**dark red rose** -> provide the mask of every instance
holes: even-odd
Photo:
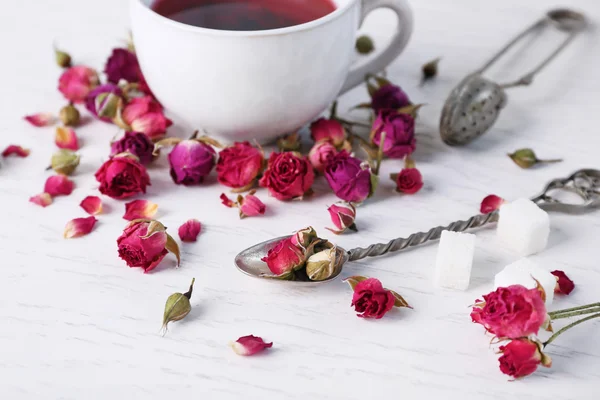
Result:
[[[542,365],[546,367],[550,367],[552,363],[551,358],[543,353],[541,343],[525,338],[510,341],[506,346],[500,346],[499,351],[503,354],[499,359],[500,368],[501,372],[514,378],[520,378],[531,374],[536,371],[538,365]]]
[[[557,283],[554,291],[561,294],[568,295],[572,292],[575,286],[574,282],[561,270],[556,270],[551,272],[557,279]]]
[[[140,81],[141,71],[136,54],[124,48],[115,48],[106,63],[104,71],[106,73],[108,82],[116,84],[122,79],[130,83],[136,83]]]
[[[388,84],[380,87],[372,96],[371,108],[377,113],[383,110],[390,109],[398,109],[410,105],[410,100],[404,91],[398,86],[392,84]]]
[[[288,200],[301,197],[308,192],[312,185],[314,180],[314,174],[313,167],[306,158],[299,153],[295,152],[284,152],[282,153],[272,153],[269,159],[267,169],[260,181],[260,185],[269,189],[269,193],[279,200]]]
[[[392,178],[396,183],[396,191],[407,194],[413,194],[418,192],[423,186],[423,181],[422,176],[420,172],[417,168],[403,168],[399,174],[392,174]]]
[[[233,145],[222,150],[219,154],[219,158],[216,169],[218,177],[218,182],[226,186],[237,189],[251,186],[263,168],[264,157],[262,151],[247,142],[241,143],[237,142]]]
[[[95,174],[96,179],[100,184],[99,190],[103,194],[116,199],[121,199],[133,196],[137,194],[146,192],[146,187],[150,185],[150,179],[144,166],[130,155],[124,155],[120,156],[115,156],[106,161]]]
[[[166,248],[168,236],[164,231],[157,232],[146,238],[145,239],[150,222],[138,222],[129,224],[117,240],[119,257],[125,261],[129,267],[140,267],[144,269],[144,272],[149,272],[158,265],[168,252]]]
[[[380,281],[374,278],[369,278],[358,283],[354,289],[354,292],[351,305],[354,307],[359,317],[380,319],[390,310],[393,308],[395,302],[395,298],[393,294],[390,290],[384,289]]]
[[[127,132],[121,138],[111,144],[111,155],[114,155],[125,152],[129,152],[138,157],[141,163],[145,165],[153,161],[154,157],[153,155],[154,145],[146,134],[138,132]]]

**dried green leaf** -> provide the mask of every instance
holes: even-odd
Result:
[[[180,252],[179,247],[177,243],[171,235],[167,234],[167,241],[165,247],[167,250],[175,255],[177,259],[177,267],[179,267],[181,262],[180,256]]]
[[[174,146],[181,142],[183,140],[180,138],[176,138],[172,137],[170,138],[166,138],[161,140],[156,143],[155,144],[153,152],[153,155],[157,156],[159,153],[161,148],[169,146]]]
[[[394,307],[403,307],[412,308],[401,295],[396,292],[392,290],[387,289],[385,290],[389,290],[393,295],[395,299]]]
[[[166,228],[163,224],[158,221],[154,220],[150,220],[149,223],[146,234],[145,236],[141,236],[142,239],[146,239],[155,234],[161,232],[165,232]]]
[[[344,282],[348,283],[353,291],[355,290],[355,288],[358,284],[359,283],[369,278],[362,276],[352,276],[345,279]]]
[[[422,103],[420,104],[411,104],[398,109],[397,112],[401,114],[408,114],[415,118],[417,117],[419,109],[426,104]]]

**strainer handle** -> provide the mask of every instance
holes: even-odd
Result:
[[[360,60],[352,66],[345,81],[340,92],[340,95],[362,83],[367,75],[379,72],[389,65],[405,48],[410,38],[413,28],[413,20],[412,11],[406,0],[361,0],[362,6],[360,21],[360,25],[369,13],[374,10],[380,8],[386,8],[390,9],[396,13],[398,20],[396,31],[389,45],[372,57],[364,61]]]

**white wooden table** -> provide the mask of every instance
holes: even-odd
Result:
[[[492,288],[493,275],[516,257],[497,242],[493,228],[479,231],[472,284],[467,292],[434,289],[432,282],[435,244],[397,255],[347,265],[342,275],[370,275],[403,294],[415,310],[393,311],[377,322],[357,318],[350,306],[351,291],[341,280],[311,290],[250,279],[233,268],[234,254],[250,245],[310,224],[345,248],[394,238],[475,214],[484,195],[495,193],[509,199],[534,195],[548,179],[569,174],[580,167],[600,167],[599,150],[600,36],[594,29],[580,37],[527,88],[510,90],[510,101],[495,129],[467,148],[449,148],[441,142],[437,130],[440,110],[449,90],[510,38],[554,5],[552,1],[413,0],[417,28],[407,50],[387,71],[394,82],[402,85],[415,101],[428,103],[421,113],[415,159],[425,178],[425,187],[418,195],[400,197],[385,177],[401,168],[401,161],[385,161],[377,196],[358,209],[360,233],[335,237],[323,228],[330,224],[326,206],[336,201],[322,179],[315,186],[316,196],[304,202],[281,203],[259,191],[269,208],[266,217],[239,220],[236,212],[219,204],[220,187],[213,176],[205,186],[185,188],[172,184],[164,158],[150,169],[152,184],[146,197],[159,204],[158,218],[174,232],[187,218],[198,218],[205,228],[197,243],[182,245],[182,267],[176,270],[171,256],[152,274],[129,268],[117,256],[115,241],[124,226],[123,203],[104,198],[107,210],[90,236],[72,241],[61,238],[66,221],[85,214],[77,205],[87,195],[98,194],[93,174],[107,156],[109,139],[116,133],[115,127],[96,122],[76,130],[83,140],[82,163],[74,177],[76,191],[45,209],[29,204],[28,197],[42,191],[49,159],[54,149],[53,130],[29,127],[20,117],[31,112],[57,110],[64,103],[56,88],[59,72],[52,62],[52,43],[55,39],[80,62],[101,68],[111,48],[122,43],[128,31],[127,1],[23,0],[4,3],[0,14],[1,40],[0,148],[12,142],[33,149],[29,159],[8,158],[0,170],[0,391],[3,399],[288,399],[356,399],[436,397],[447,399],[592,399],[600,378],[600,323],[590,323],[566,334],[547,349],[555,364],[522,381],[511,382],[502,374],[482,328],[471,323],[468,305]],[[599,300],[598,239],[600,211],[583,216],[551,215],[552,231],[548,250],[532,258],[549,268],[565,270],[578,285],[571,297],[555,300],[554,307],[569,307]],[[192,311],[185,321],[173,324],[165,338],[159,335],[164,302],[170,293],[185,290],[192,277],[196,277]],[[564,162],[533,170],[519,170],[505,154],[520,147],[533,147],[540,157],[563,157]],[[498,68],[494,77],[514,76],[557,42],[548,34],[537,49],[522,52]],[[227,343],[250,333],[274,342],[273,349],[261,356],[242,358],[233,353]],[[395,21],[384,11],[371,15],[366,25],[376,39],[385,37]],[[439,79],[419,88],[420,65],[441,55]],[[575,0],[568,2],[596,21],[600,18],[600,3],[593,0]],[[360,87],[341,99],[341,111],[366,99],[366,91]]]

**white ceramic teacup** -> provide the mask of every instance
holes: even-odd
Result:
[[[151,89],[169,112],[194,128],[206,130],[210,135],[226,142],[255,139],[266,143],[280,134],[293,132],[322,113],[337,96],[363,82],[366,74],[380,71],[395,59],[406,46],[412,31],[412,14],[406,0],[334,0],[337,8],[334,12],[311,22],[279,29],[256,31],[232,31],[201,28],[176,22],[151,10],[152,0],[131,0],[132,33],[141,68]],[[368,12],[381,7],[392,9],[399,18],[398,27],[388,47],[376,51],[375,55],[353,65],[357,31]]]

